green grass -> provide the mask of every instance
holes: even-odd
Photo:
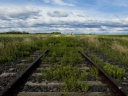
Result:
[[[83,84],[79,81],[83,80],[87,80],[88,75],[85,70],[83,71],[82,71],[76,67],[75,66],[80,63],[84,61],[80,54],[78,52],[77,47],[79,47],[79,44],[77,40],[71,37],[67,37],[63,36],[64,37],[54,37],[47,40],[46,41],[49,47],[49,43],[50,45],[50,51],[46,58],[44,58],[52,63],[55,63],[54,66],[50,67],[49,70],[46,70],[42,69],[42,75],[45,79],[49,81],[50,80],[56,80],[60,82],[64,82],[64,86],[63,90],[68,91],[78,91],[80,89],[85,92],[86,90],[87,92],[88,88],[87,84]],[[49,55],[51,57],[49,61],[47,58],[48,57],[49,59]],[[57,59],[59,56],[60,60],[58,62]],[[55,43],[54,45],[52,44]]]
[[[26,35],[4,35],[6,34],[0,36],[0,63],[1,63],[9,62],[17,58],[22,57],[28,56],[30,53],[31,52],[35,50],[40,50],[44,49],[43,47],[47,48],[41,44],[46,37],[41,38],[43,37],[42,36]]]
[[[85,92],[89,89],[89,85],[87,81],[84,85],[80,81],[84,80],[86,81],[89,74],[86,73],[86,71],[82,71],[75,67],[78,64],[84,61],[83,59],[78,52],[78,49],[87,54],[96,63],[102,68],[109,74],[118,81],[122,81],[121,80],[125,75],[124,76],[125,69],[117,67],[112,65],[114,64],[110,64],[105,65],[103,60],[99,57],[96,56],[97,53],[101,53],[105,55],[109,60],[113,60],[117,64],[127,65],[128,59],[128,55],[127,51],[128,47],[128,36],[126,35],[75,35],[71,36],[63,35],[55,35],[27,34],[17,35],[5,34],[1,34],[0,37],[0,64],[11,61],[18,58],[28,56],[32,51],[37,50],[41,50],[42,52],[48,48],[49,48],[50,52],[45,56],[44,56],[42,60],[46,62],[54,63],[55,65],[48,70],[41,69],[43,74],[42,74],[45,78],[47,80],[56,80],[64,82],[65,88],[64,86],[64,90],[69,91],[75,91],[79,89],[80,89]],[[93,75],[98,76],[98,70],[92,67],[91,70],[90,74]],[[27,62],[31,62],[34,58],[28,58]],[[37,81],[42,82],[39,80],[43,78],[37,77],[36,77]],[[106,65],[110,65],[109,68],[105,68],[108,66]],[[107,69],[113,70],[111,71],[113,72],[108,71]],[[126,49],[125,52],[121,51],[125,49]],[[115,46],[118,46],[118,51],[117,49]],[[24,65],[22,69],[25,69]],[[86,46],[86,51],[85,49]]]

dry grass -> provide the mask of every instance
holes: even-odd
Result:
[[[24,38],[23,43],[27,44],[26,43],[32,42],[31,38],[27,37],[29,38]]]
[[[11,43],[15,46],[20,44],[20,41],[18,41],[15,40]]]
[[[115,50],[121,54],[124,53],[122,54],[127,54],[128,56],[128,51],[127,47],[123,46],[116,41],[115,40],[112,44],[111,48],[114,50]]]
[[[97,47],[99,47],[100,43],[98,39],[96,38],[98,37],[89,37],[88,39],[88,43],[95,45]]]
[[[99,42],[98,37],[94,36],[82,36],[77,39],[79,39],[83,40],[89,43],[90,44],[96,45],[94,46],[96,47],[100,46],[100,40]]]
[[[53,37],[59,37],[61,35],[53,35]]]
[[[5,47],[4,46],[4,45],[1,41],[0,43],[0,49]]]
[[[1,49],[3,50],[7,50],[7,51],[14,48],[20,44],[21,43],[17,40],[11,40],[13,41],[6,42],[5,48]]]
[[[83,40],[89,43],[90,44],[96,45],[95,46],[95,47],[99,47],[101,43],[100,42],[98,39],[98,37],[94,36],[81,36],[77,39]]]
[[[122,37],[122,40],[128,41],[128,37]]]

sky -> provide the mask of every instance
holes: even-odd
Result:
[[[32,33],[55,32],[59,32],[67,34],[71,32],[78,33],[86,33],[84,34],[93,33],[109,33],[113,34],[118,33],[128,33],[128,1],[126,0],[0,0],[0,32],[17,31],[24,31]]]

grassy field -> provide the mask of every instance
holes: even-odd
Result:
[[[19,35],[9,34],[1,34],[0,37],[0,63],[12,60],[14,58],[16,58],[22,56],[27,55],[33,50],[42,48],[41,42],[42,43],[44,39],[47,39],[51,37],[71,37],[77,40],[82,44],[86,46],[82,46],[84,47],[82,48],[87,47],[89,51],[90,50],[94,51],[95,53],[98,52],[103,54],[107,56],[112,59],[118,63],[126,64],[127,66],[128,62],[128,35],[52,35],[48,34],[44,35],[38,34],[23,34]],[[45,45],[44,47],[46,47]]]
[[[112,59],[118,62],[123,64],[127,64],[128,62],[127,57],[128,59],[128,36],[126,35],[127,36],[123,35],[100,35],[92,36],[88,35],[90,36],[80,36],[79,39],[81,43],[81,41],[86,44],[87,47],[88,45],[89,50],[92,50],[96,52],[102,53]]]
[[[63,53],[66,52],[68,50],[71,55],[74,53],[70,47],[72,47],[76,48],[80,50],[89,56],[95,62],[101,67],[109,74],[118,81],[121,82],[122,77],[126,76],[125,75],[126,69],[128,65],[128,35],[53,35],[47,34],[43,35],[39,34],[24,34],[20,35],[2,34],[0,36],[0,64],[1,64],[12,61],[12,60],[29,55],[32,51],[36,50],[40,50],[43,52],[45,49],[50,48],[51,52],[53,54],[48,54],[52,56],[51,62],[56,62],[56,56],[64,57],[63,58],[61,61],[61,63],[65,65],[68,62],[70,62],[71,66],[66,65],[68,67],[62,67],[62,69],[70,70],[71,69],[75,71],[78,71],[75,69],[70,68],[72,67],[75,61],[76,64],[77,63],[79,62],[76,62],[82,59],[78,58],[78,53],[76,57],[69,56],[67,59],[68,54],[67,56],[68,53]],[[57,45],[58,46],[54,47],[53,43],[56,43]],[[56,49],[56,51],[52,51],[52,50]],[[61,77],[55,77],[58,79]],[[71,80],[76,78],[73,77]],[[68,47],[70,48],[66,49],[66,47]],[[57,74],[56,70],[55,73],[56,74]],[[61,70],[61,67],[60,69],[57,70]],[[67,84],[67,82],[64,83]],[[46,77],[49,78],[51,77]]]

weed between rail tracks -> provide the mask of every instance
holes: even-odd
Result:
[[[87,79],[90,74],[93,75],[98,76],[98,72],[96,68],[91,68],[91,71],[89,75],[85,70],[82,71],[75,66],[85,61],[80,57],[82,56],[78,53],[78,49],[90,56],[95,63],[96,63],[114,78],[116,78],[120,83],[125,74],[125,68],[120,68],[116,66],[111,65],[112,63],[111,61],[110,64],[104,64],[104,59],[102,55],[103,54],[108,57],[112,60],[116,62],[118,64],[127,65],[128,60],[127,47],[128,49],[127,37],[123,38],[124,37],[104,36],[96,36],[92,38],[88,36],[76,36],[72,37],[60,36],[59,37],[49,36],[48,35],[44,36],[25,35],[17,37],[15,36],[11,36],[7,35],[10,37],[4,36],[0,36],[0,63],[10,62],[11,61],[15,59],[20,57],[24,57],[30,54],[30,52],[34,51],[35,50],[42,50],[42,53],[45,49],[49,48],[50,51],[46,57],[45,55],[42,61],[47,62],[54,63],[53,66],[48,69],[49,70],[42,69],[42,77],[45,77],[44,78],[36,77],[36,80],[40,82],[45,78],[46,80],[57,80],[61,82],[64,82],[64,86],[63,90],[68,91],[82,91],[86,92],[89,88],[89,86],[88,82],[82,83],[83,80],[87,81]],[[28,58],[28,62],[32,62],[32,58]],[[100,53],[102,54],[98,55],[100,57],[97,57],[96,53]],[[117,47],[120,46],[117,51],[114,49]],[[124,48],[125,52],[121,50],[119,50],[123,48]],[[24,65],[22,69],[26,69]]]
[[[62,37],[64,38],[60,37],[62,38],[54,38],[55,45],[50,45],[50,51],[48,55],[48,56],[52,56],[50,57],[52,58],[48,59],[47,55],[44,61],[46,62],[48,60],[48,62],[55,63],[54,65],[47,70],[43,69],[42,70],[42,75],[45,79],[49,81],[50,80],[56,80],[64,83],[64,87],[61,89],[64,91],[82,91],[87,92],[88,88],[89,90],[89,85],[87,81],[88,75],[88,73],[86,73],[86,70],[81,71],[81,70],[76,67],[76,65],[82,62],[84,62],[83,58],[81,56],[78,52],[77,48],[75,48],[79,45],[77,41],[72,38]],[[46,41],[49,45],[49,43],[53,42],[52,39],[48,41]],[[86,81],[86,83],[82,83],[82,81]],[[56,59],[59,58],[59,60]]]

